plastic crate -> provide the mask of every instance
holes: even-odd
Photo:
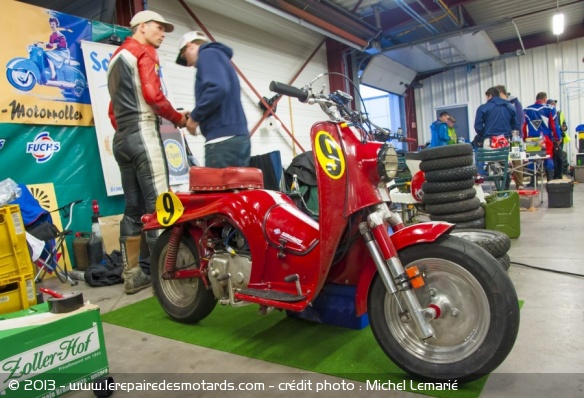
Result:
[[[22,310],[27,309],[32,306],[37,304],[36,292],[33,273],[2,279],[0,279],[0,314],[5,314]]]
[[[8,206],[0,207],[0,280],[5,278],[27,274],[34,271],[26,239],[26,234],[19,207],[18,205],[12,205]]]
[[[541,202],[538,190],[516,190],[519,194],[520,198],[520,208],[521,210],[525,209],[533,211],[540,207]]]
[[[355,303],[356,287],[337,284],[327,284],[315,300],[312,306],[308,307],[302,312],[297,312],[287,311],[288,316],[331,325],[339,326],[352,329],[361,330],[369,325],[368,315],[364,314],[360,316],[356,316],[356,307]]]

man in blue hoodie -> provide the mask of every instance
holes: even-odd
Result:
[[[490,148],[490,141],[493,137],[502,135],[506,137],[509,142],[511,142],[512,131],[515,130],[519,131],[521,127],[516,118],[516,109],[507,100],[500,98],[500,93],[496,87],[491,87],[485,93],[487,99],[486,103],[481,105],[477,110],[474,127],[477,134],[479,143],[483,143],[483,147]]]
[[[450,116],[448,112],[444,111],[440,113],[438,120],[434,121],[431,126],[431,142],[430,147],[433,148],[448,145],[450,140],[450,137],[448,131],[449,126],[448,126],[447,122]]]
[[[183,35],[179,41],[179,53],[175,63],[184,66],[191,66],[197,68],[195,83],[195,107],[191,113],[186,126],[189,132],[195,136],[198,126],[206,140],[205,149],[205,166],[216,168],[235,166],[249,166],[251,146],[246,117],[240,99],[240,84],[235,70],[230,61],[233,54],[232,49],[220,43],[210,42],[206,35],[199,31],[191,31]]]

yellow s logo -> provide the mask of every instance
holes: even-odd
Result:
[[[344,175],[345,169],[345,160],[340,147],[330,134],[324,131],[320,131],[316,134],[315,141],[315,149],[318,161],[321,167],[327,175],[333,179],[339,179]]]

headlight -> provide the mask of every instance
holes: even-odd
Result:
[[[388,182],[394,178],[397,174],[398,170],[398,156],[395,150],[392,145],[385,143],[381,148],[378,154],[377,165],[377,169],[380,177],[383,182]]]

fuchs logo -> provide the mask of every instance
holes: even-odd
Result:
[[[43,163],[47,161],[52,157],[54,153],[60,151],[60,142],[56,142],[50,137],[48,132],[40,132],[35,138],[33,142],[27,142],[26,153],[31,153],[36,160],[37,163]]]

